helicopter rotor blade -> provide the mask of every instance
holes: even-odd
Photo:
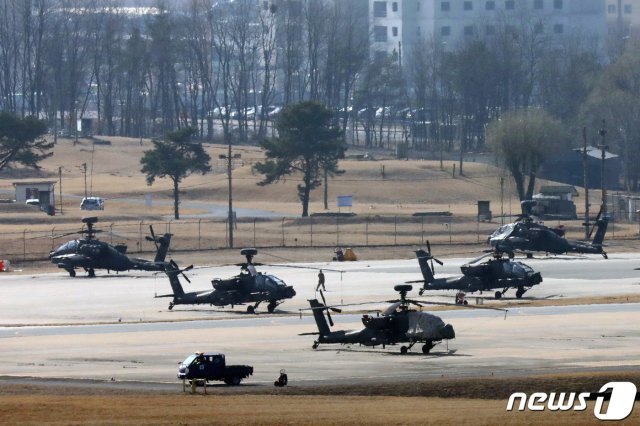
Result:
[[[153,229],[153,226],[151,225],[149,225],[149,228],[152,240],[153,241],[156,248],[157,251],[159,248],[157,239]]]
[[[434,261],[440,265],[443,266],[444,264],[443,262],[433,256],[431,249],[430,242],[431,241],[427,240],[428,258],[431,262],[432,272],[435,273],[435,272],[433,269],[433,261]]]
[[[326,312],[328,321],[331,327],[332,326],[333,328],[334,325],[330,312],[333,309],[327,308],[327,305],[325,297],[322,291],[323,290],[319,290]]]

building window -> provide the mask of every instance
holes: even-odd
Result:
[[[451,27],[449,26],[445,26],[441,27],[441,32],[440,30],[441,36],[445,37],[450,36],[451,32]]]
[[[487,25],[486,28],[486,35],[492,36],[490,35],[495,35],[496,31],[496,29],[494,25]]]
[[[392,10],[393,12],[397,12],[398,10],[398,4],[397,2],[393,2],[392,5]]]
[[[543,24],[541,23],[536,23],[534,26],[534,33],[537,34],[542,34],[543,32]]]
[[[534,0],[534,9],[538,10],[542,10],[544,7],[543,0]]]
[[[488,10],[495,10],[495,1],[487,1],[485,4],[485,9]]]
[[[554,0],[554,9],[561,10],[559,9],[563,9],[563,0]]]
[[[450,2],[446,1],[445,2],[441,2],[441,11],[450,11]]]
[[[505,3],[505,9],[508,10],[514,10],[515,8],[515,1],[513,0],[506,0]]]
[[[474,34],[474,26],[469,25],[464,27],[464,35],[467,36],[473,36]]]
[[[463,9],[466,11],[474,10],[473,9],[473,5],[472,1],[464,1],[463,5]]]
[[[627,14],[631,14],[632,12],[632,6],[631,4],[628,4],[624,5],[624,13]]]
[[[374,26],[374,42],[387,42],[387,27],[385,26]]]
[[[616,12],[616,5],[608,5],[607,10],[608,8],[608,13],[611,14],[615,14]]]
[[[558,34],[562,34],[564,31],[563,24],[555,24],[554,27],[554,33]]]
[[[374,1],[373,4],[373,16],[377,18],[387,17],[387,2],[385,1]]]
[[[393,37],[397,37],[398,35],[398,27],[392,27],[392,33]]]

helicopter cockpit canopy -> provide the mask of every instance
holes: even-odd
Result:
[[[504,239],[508,237],[512,234],[515,229],[516,224],[512,223],[511,223],[504,225],[499,228],[491,235],[491,239],[496,239],[500,240]]]
[[[74,253],[77,251],[79,244],[77,240],[70,240],[59,247],[51,254],[54,255],[61,255],[65,254]]]
[[[534,274],[534,270],[526,264],[519,262],[503,262],[502,267],[505,274],[509,274],[517,276],[521,276],[523,277],[529,275]]]

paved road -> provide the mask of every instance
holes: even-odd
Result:
[[[432,354],[424,355],[418,351],[407,356],[399,356],[399,347],[373,348],[322,346],[316,350],[310,349],[314,336],[299,336],[316,329],[310,317],[295,315],[314,294],[316,271],[275,267],[261,267],[295,286],[299,296],[281,306],[278,315],[261,314],[256,316],[245,314],[243,307],[221,310],[208,307],[166,309],[167,299],[153,299],[153,293],[169,292],[167,281],[163,276],[139,273],[106,276],[94,279],[70,279],[64,274],[0,275],[0,375],[82,378],[164,382],[173,382],[178,362],[188,353],[200,350],[225,352],[230,363],[253,364],[256,372],[250,383],[269,384],[275,379],[280,368],[286,368],[293,383],[326,383],[370,379],[399,380],[447,376],[515,375],[531,373],[640,366],[640,304],[630,304],[511,308],[506,320],[501,312],[478,310],[436,312],[456,328],[457,339],[437,346]],[[526,295],[553,298],[632,294],[639,293],[640,272],[632,270],[640,264],[640,254],[620,254],[606,260],[596,256],[583,258],[536,260],[527,263],[542,271],[544,282]],[[382,300],[392,297],[391,285],[420,276],[415,260],[313,265],[346,270],[343,274],[326,271],[329,301]],[[190,289],[207,289],[213,276],[225,277],[235,273],[236,267],[206,268],[192,270]],[[362,328],[359,315],[334,315],[337,328]],[[464,259],[445,259],[443,273],[452,274]]]

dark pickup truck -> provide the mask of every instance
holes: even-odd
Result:
[[[244,365],[239,365],[227,366],[225,362],[225,355],[220,353],[196,353],[189,356],[180,364],[177,377],[184,380],[194,381],[206,384],[207,381],[223,381],[228,385],[239,385],[243,379],[253,374],[253,367]]]

